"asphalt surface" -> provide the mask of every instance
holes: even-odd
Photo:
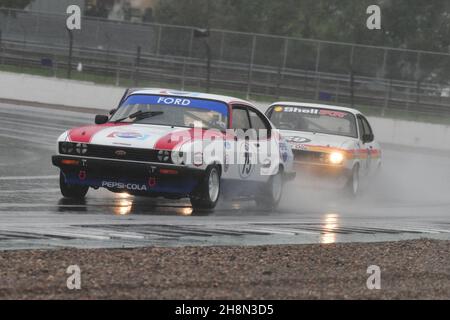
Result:
[[[188,201],[174,201],[139,198],[114,194],[102,190],[90,191],[85,201],[77,202],[62,199],[58,185],[58,170],[51,165],[51,155],[55,152],[57,136],[65,130],[78,125],[93,123],[93,113],[40,108],[0,103],[0,250],[18,249],[74,247],[79,248],[110,248],[156,246],[213,245],[260,245],[382,241],[427,238],[450,240],[450,153],[384,146],[384,163],[382,173],[366,186],[362,196],[354,201],[344,198],[338,192],[299,188],[291,184],[286,188],[282,206],[275,212],[257,210],[253,202],[243,199],[223,200],[212,214],[193,213]]]

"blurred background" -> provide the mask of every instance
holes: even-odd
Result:
[[[0,0],[0,71],[26,73],[50,77],[67,78],[123,87],[137,86],[156,87],[222,93],[259,101],[288,100],[316,101],[355,106],[368,114],[431,121],[448,121],[450,114],[450,2],[443,0],[424,1],[382,0],[315,1],[311,0],[184,0]],[[66,7],[72,4],[80,5],[83,16],[81,30],[67,31],[66,26]],[[370,30],[366,28],[367,6],[379,4],[382,14],[382,30]]]

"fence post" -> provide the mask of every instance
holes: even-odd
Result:
[[[278,72],[278,78],[276,92],[277,99],[278,99],[280,95],[279,92],[281,84],[284,78],[284,73],[286,64],[288,48],[288,43],[289,39],[287,38],[285,38],[284,44],[284,48],[280,66]]]
[[[253,35],[252,42],[252,46],[250,60],[248,74],[248,81],[247,88],[246,99],[250,99],[249,98],[251,91],[252,72],[253,66],[255,49],[256,45],[256,35]]]
[[[190,58],[192,57],[193,45],[194,36],[194,32],[195,28],[191,29],[190,40],[189,40],[188,57]]]
[[[385,47],[384,51],[382,67],[382,76],[384,80],[386,77],[386,71],[387,57],[388,51]]]
[[[157,40],[156,55],[159,56],[160,52],[160,46],[162,30],[162,26],[160,24],[158,30]]]
[[[181,91],[184,91],[185,87],[185,80],[186,64],[186,58],[184,58],[183,61],[182,75],[181,84]]]
[[[415,71],[416,85],[416,104],[417,106],[420,102],[420,96],[421,78],[421,72],[420,68],[421,56],[421,52],[418,52],[417,55]]]
[[[134,86],[138,86],[139,82],[139,70],[141,59],[141,46],[137,46],[137,51],[135,67],[134,84]]]
[[[70,79],[71,79],[72,65],[73,45],[73,31],[69,29],[67,29],[69,36],[69,50],[68,61],[67,78]]]
[[[351,48],[350,59],[350,97],[351,107],[354,107],[354,70],[353,66],[354,56],[354,48],[353,44]]]
[[[3,50],[2,35],[2,31],[0,28],[0,65],[3,65]]]
[[[321,46],[321,42],[318,42],[317,47],[316,61],[315,68],[316,85],[315,94],[315,99],[318,100],[319,98],[319,91],[320,81],[319,68],[320,64]]]
[[[220,56],[219,60],[222,61],[223,59],[224,42],[225,38],[225,33],[223,30],[221,33],[222,35],[220,45]]]

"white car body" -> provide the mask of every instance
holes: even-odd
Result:
[[[237,140],[226,130],[203,130],[198,128],[127,122],[116,123],[109,121],[103,124],[94,125],[71,129],[62,134],[58,139],[57,155],[53,157],[53,164],[61,168],[64,175],[64,181],[72,185],[82,185],[95,188],[104,187],[115,192],[127,192],[132,194],[148,196],[162,196],[172,198],[189,197],[201,181],[208,167],[216,164],[220,169],[220,177],[226,188],[229,183],[231,189],[237,189],[238,182],[244,182],[244,190],[255,193],[254,184],[266,184],[281,168],[286,176],[293,175],[293,156],[291,150],[265,115],[247,101],[218,95],[184,92],[162,89],[136,89],[125,94],[118,109],[122,108],[122,103],[130,99],[150,99],[161,108],[180,107],[194,105],[200,105],[209,112],[209,107],[219,110],[228,123],[220,123],[226,129],[232,130],[231,125],[235,108],[246,110],[250,121],[250,112],[256,112],[272,133],[266,141],[273,152],[270,156],[265,148],[261,147],[262,140],[258,139],[246,141]],[[66,146],[74,146],[70,154],[61,152],[63,143],[72,143]],[[62,165],[63,159],[79,161],[79,165],[71,166]],[[117,172],[102,171],[102,166],[117,167]],[[261,161],[250,161],[250,154],[256,154]]]
[[[352,169],[359,168],[359,177],[366,179],[374,175],[381,166],[381,149],[379,144],[374,138],[373,132],[367,119],[362,113],[355,109],[321,104],[290,102],[274,102],[265,113],[272,120],[276,111],[285,112],[286,108],[295,108],[296,112],[317,113],[321,110],[325,113],[333,112],[337,115],[346,113],[354,116],[357,134],[353,136],[312,132],[308,131],[279,129],[281,133],[291,146],[294,154],[294,165],[298,179],[307,184],[311,183],[317,186],[334,185],[345,187],[352,175]],[[333,153],[343,154],[343,159],[341,163],[331,163],[330,158]],[[370,141],[364,141],[364,128],[363,121],[367,121],[370,131],[366,134],[372,134]],[[310,179],[313,177],[318,179]]]

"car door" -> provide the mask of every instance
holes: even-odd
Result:
[[[263,165],[266,169],[272,165],[278,165],[278,145],[272,138],[271,125],[265,116],[258,110],[252,107],[248,107],[248,112],[249,112],[251,128],[254,130],[255,134],[253,138],[250,142],[253,148],[251,149],[256,151],[258,158],[255,168],[256,168],[254,180],[262,182],[267,181],[271,176],[267,174],[272,170],[263,170]],[[276,159],[272,158],[276,157]]]
[[[226,148],[230,151],[226,154],[228,158],[232,157],[233,161],[228,170],[228,177],[232,179],[250,181],[254,179],[255,166],[255,162],[254,160],[255,156],[252,144],[247,136],[249,129],[251,129],[249,114],[246,106],[242,105],[232,105],[232,122],[231,127],[234,131],[235,135],[233,140],[228,139],[227,141],[230,145]]]
[[[372,152],[374,148],[373,143],[373,134],[370,126],[366,118],[362,115],[358,115],[358,121],[360,146],[359,155],[361,163],[361,173],[366,176],[370,174],[372,165]]]
[[[365,147],[366,145],[367,153],[367,160],[368,174],[373,174],[375,171],[378,165],[379,152],[380,148],[378,144],[375,140],[375,137],[372,129],[369,122],[365,117],[361,115],[361,118],[364,130],[364,134],[370,138],[369,140],[364,142]]]

